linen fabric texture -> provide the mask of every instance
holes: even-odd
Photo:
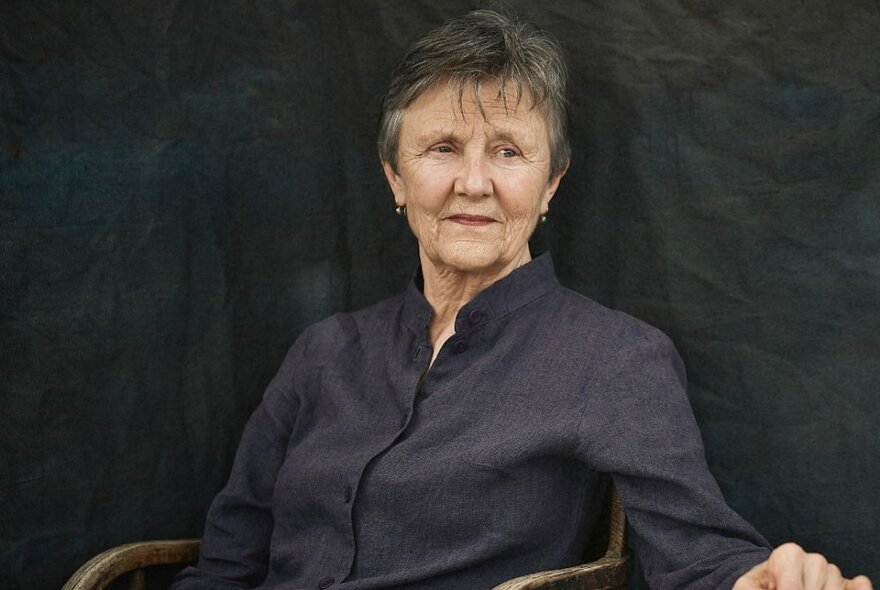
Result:
[[[730,589],[736,578],[769,555],[766,541],[727,506],[705,462],[701,437],[686,396],[684,368],[670,340],[659,331],[627,315],[602,306],[558,284],[549,255],[544,254],[483,291],[457,313],[454,336],[443,345],[432,367],[427,331],[431,310],[415,279],[405,293],[358,312],[337,314],[307,329],[294,344],[245,429],[229,481],[210,507],[198,565],[179,574],[174,590],[234,588],[461,589],[489,588],[507,579],[531,572],[578,564],[586,538],[597,520],[610,477],[618,487],[632,531],[631,542],[649,586],[658,589]]]

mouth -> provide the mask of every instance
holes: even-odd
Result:
[[[479,215],[457,214],[448,217],[445,219],[461,225],[475,227],[485,226],[496,222],[493,218]]]

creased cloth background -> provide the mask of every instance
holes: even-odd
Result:
[[[208,502],[225,481],[241,429],[294,338],[307,325],[336,311],[362,307],[401,290],[415,267],[416,245],[394,210],[375,153],[378,102],[392,68],[412,40],[444,20],[480,3],[411,1],[152,0],[148,2],[5,0],[0,10],[0,588],[56,589],[88,557],[110,546],[136,540],[199,535]],[[730,503],[775,544],[791,539],[828,555],[848,572],[880,576],[880,161],[880,5],[874,0],[591,1],[509,2],[511,9],[556,34],[571,61],[574,160],[534,247],[552,251],[563,284],[658,326],[673,338],[689,368],[690,396],[706,441],[708,460]]]

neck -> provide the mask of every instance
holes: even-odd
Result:
[[[429,335],[435,358],[442,344],[454,334],[455,319],[460,309],[473,299],[477,294],[532,259],[527,247],[520,255],[504,265],[496,268],[472,272],[456,270],[445,265],[435,263],[420,252],[421,265],[424,282],[424,295],[432,309],[432,316],[429,326]]]

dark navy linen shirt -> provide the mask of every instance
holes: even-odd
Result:
[[[174,589],[221,588],[453,590],[486,589],[517,575],[576,564],[600,510],[609,477],[613,477],[632,528],[631,542],[652,589],[729,589],[740,574],[769,556],[766,541],[727,506],[705,463],[701,438],[686,396],[683,367],[670,341],[656,329],[560,286],[548,255],[543,255],[487,288],[458,312],[454,332],[429,369],[432,352],[426,332],[432,310],[415,282],[405,293],[359,312],[338,314],[307,329],[295,343],[245,429],[228,484],[215,499],[208,514],[199,563],[179,575]]]

